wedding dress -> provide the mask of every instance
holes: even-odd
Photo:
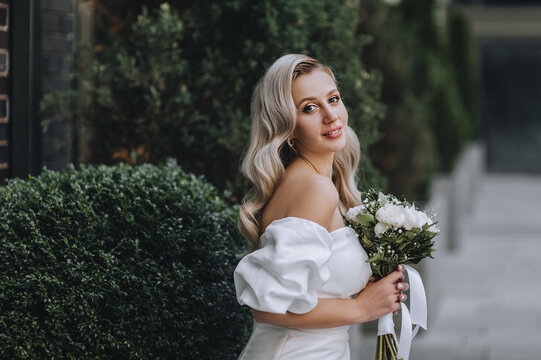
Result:
[[[239,303],[261,311],[283,314],[289,312],[299,314],[307,313],[317,305],[318,298],[348,298],[357,293],[365,287],[372,273],[367,260],[367,254],[360,245],[356,233],[351,229],[346,227],[330,232],[318,224],[309,220],[293,217],[272,221],[260,239],[261,248],[245,256],[239,263],[234,274],[236,292]],[[320,329],[293,329],[254,322],[252,334],[238,360],[297,360],[301,359],[318,360],[350,360],[348,326]]]

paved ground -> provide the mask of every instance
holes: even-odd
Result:
[[[438,252],[434,267],[430,286],[438,286],[437,292],[429,288],[429,293],[436,293],[436,302],[432,301],[429,322],[429,331],[414,338],[410,360],[541,360],[541,278],[539,274],[541,267],[541,176],[494,175],[483,175],[479,190],[475,195],[472,212],[460,220],[458,248],[453,252]],[[361,343],[363,349],[357,350],[353,359],[373,359],[375,341],[365,336]]]

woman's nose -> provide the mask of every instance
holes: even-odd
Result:
[[[324,106],[324,112],[323,121],[326,123],[330,123],[335,121],[339,118],[338,117],[336,110],[329,105],[325,105],[327,106]]]

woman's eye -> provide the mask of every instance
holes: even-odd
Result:
[[[310,113],[316,110],[316,106],[314,105],[308,105],[304,107],[302,111],[305,113]]]
[[[335,103],[339,102],[340,98],[340,97],[336,95],[337,96],[334,96],[329,99],[329,103]]]

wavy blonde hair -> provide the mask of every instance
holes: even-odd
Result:
[[[291,86],[295,79],[316,69],[323,70],[337,83],[332,70],[315,59],[305,55],[289,54],[281,57],[272,64],[255,88],[252,98],[251,111],[252,124],[250,142],[242,163],[242,172],[253,183],[253,187],[243,199],[240,211],[239,228],[242,234],[250,243],[253,250],[257,249],[260,232],[260,219],[262,210],[271,197],[285,172],[285,168],[297,155],[287,144],[287,140],[293,135],[296,125],[297,111],[293,100]],[[335,154],[333,164],[333,181],[338,191],[341,203],[347,208],[358,205],[361,201],[360,193],[357,189],[355,176],[360,156],[360,147],[358,139],[353,130],[348,126],[346,130],[346,146]]]

